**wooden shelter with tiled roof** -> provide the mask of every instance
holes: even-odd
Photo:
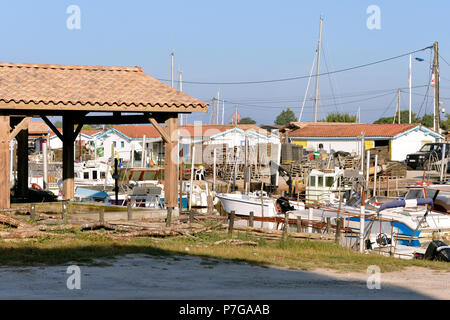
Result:
[[[162,137],[166,147],[166,155],[171,155],[176,148],[178,143],[175,132],[178,124],[178,113],[207,112],[208,104],[192,97],[161,82],[144,73],[140,67],[79,66],[67,65],[9,63],[0,63],[0,162],[3,166],[0,170],[0,208],[10,208],[9,171],[9,141],[15,137],[18,142],[18,174],[17,193],[25,197],[28,191],[28,165],[27,146],[29,122],[31,118],[41,118],[63,142],[63,198],[70,201],[74,196],[74,151],[73,144],[83,125],[94,124],[134,124],[151,123]],[[166,161],[165,202],[169,209],[177,206],[177,164],[170,156]],[[48,117],[51,116],[62,116],[63,132],[58,131]],[[165,128],[160,127],[159,123],[165,123]]]

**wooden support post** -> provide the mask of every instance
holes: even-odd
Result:
[[[63,116],[63,179],[63,200],[70,200],[74,198],[74,124],[72,116],[67,114]]]
[[[130,221],[132,220],[132,210],[131,201],[128,201],[127,204],[127,220]]]
[[[10,122],[10,116],[0,116],[0,162],[1,166],[0,171],[0,208],[5,209],[10,208],[10,178],[9,176],[10,172],[10,168],[9,164],[10,160],[9,148]]]
[[[191,228],[192,226],[192,225],[194,222],[194,211],[191,210],[189,213],[189,224]]]
[[[233,209],[229,215],[229,221],[228,234],[231,235],[232,235],[234,224],[235,216],[235,212]]]
[[[210,193],[207,197],[207,209],[208,215],[212,215],[213,213],[214,208],[213,203],[213,198],[211,194]]]
[[[105,223],[104,214],[104,206],[100,206],[99,209],[99,222],[101,223]]]
[[[173,208],[177,207],[178,198],[177,181],[177,170],[178,148],[178,139],[177,132],[178,116],[175,112],[166,122],[167,131],[167,135],[170,140],[165,143],[165,163],[164,182],[165,200],[165,204],[167,208],[167,214],[166,227],[171,225],[172,212]],[[153,121],[152,124],[156,127]],[[163,136],[166,140],[168,138]]]
[[[249,227],[254,227],[254,213],[252,210],[249,215]]]
[[[327,227],[326,231],[328,235],[329,234],[331,233],[331,219],[332,218],[328,217],[326,219]]]
[[[302,232],[302,225],[301,218],[299,215],[297,218],[297,231],[298,233]]]
[[[28,176],[29,178],[28,170],[29,166],[28,159],[28,129],[22,130],[18,133],[16,137],[17,141],[17,186],[16,190],[19,197],[28,197]]]

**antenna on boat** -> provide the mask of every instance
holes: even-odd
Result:
[[[321,16],[320,18],[319,39],[318,44],[317,55],[316,76],[315,97],[314,121],[315,122],[317,122],[318,114],[319,91],[319,83],[320,63],[321,50],[322,34],[322,29],[323,19]]]

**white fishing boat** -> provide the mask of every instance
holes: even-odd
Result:
[[[115,182],[111,174],[110,166],[106,163],[102,161],[96,160],[88,160],[90,161],[75,163],[74,172],[75,173],[74,182],[76,186],[87,187],[102,187],[105,189],[108,187],[114,186]]]
[[[263,191],[262,196],[260,191],[246,194],[238,193],[225,193],[217,194],[216,197],[220,200],[225,211],[228,212],[234,211],[237,216],[249,217],[252,211],[255,217],[274,218],[284,218],[285,214],[278,210],[276,203],[277,199],[268,196],[266,192]],[[264,222],[264,224],[260,221],[254,221],[254,227],[262,227],[270,229],[276,229],[279,223],[275,222]],[[294,210],[301,210],[305,208],[304,203],[300,201],[288,201],[294,208]],[[245,221],[236,222],[238,223],[245,224]]]

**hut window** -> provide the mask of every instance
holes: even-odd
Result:
[[[334,182],[334,178],[332,177],[326,177],[326,187],[332,187]]]

